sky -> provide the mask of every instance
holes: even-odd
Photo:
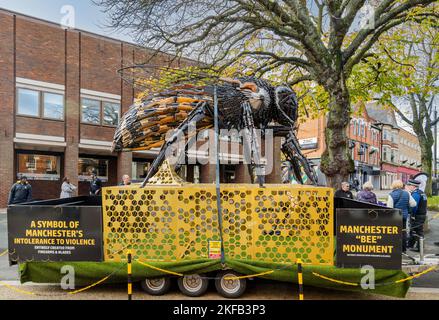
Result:
[[[91,0],[0,0],[0,8],[7,9],[60,24],[66,13],[61,12],[63,7],[71,12],[70,8],[74,9],[74,16],[75,28],[126,41],[133,42],[132,38],[125,33],[115,31],[106,27],[105,28],[107,15],[99,10],[102,10],[93,4]]]

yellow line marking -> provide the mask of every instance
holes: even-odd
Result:
[[[8,253],[8,250],[3,251],[5,252],[0,253],[0,257],[1,257]]]
[[[274,271],[275,270],[271,270],[269,271],[268,271],[252,275],[241,276],[237,276],[225,277],[224,280],[236,280],[250,278],[256,277],[273,273]]]
[[[16,288],[12,286],[1,281],[0,280],[0,284],[12,290],[23,294],[31,295],[35,295],[37,294],[29,291],[28,291]]]
[[[184,276],[183,274],[170,271],[159,268],[148,264],[140,261],[138,260],[135,261],[142,265],[155,270],[163,272],[168,274],[180,276]]]

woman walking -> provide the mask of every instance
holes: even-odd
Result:
[[[63,180],[63,183],[61,187],[61,192],[60,197],[61,199],[73,197],[77,188],[75,185],[71,184],[68,178],[66,176]]]

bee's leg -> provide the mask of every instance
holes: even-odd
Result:
[[[286,140],[282,146],[282,151],[286,157],[291,163],[293,167],[294,174],[298,182],[303,183],[300,172],[300,165],[304,169],[305,173],[308,177],[313,185],[317,185],[317,178],[315,173],[312,169],[307,158],[302,154],[298,140],[293,131],[291,130],[286,137]]]
[[[182,151],[177,162],[174,169],[175,171],[175,172],[179,173],[183,165],[189,162],[188,159],[188,151],[189,149],[196,140],[197,136],[198,135],[191,136],[193,137],[188,138],[188,141],[185,146],[184,151],[183,153]]]
[[[243,117],[245,129],[243,138],[245,143],[250,149],[250,157],[251,163],[249,166],[250,176],[253,177],[256,175],[260,188],[265,184],[265,179],[264,166],[261,161],[261,147],[258,141],[253,119],[251,106],[247,101],[242,105],[243,109]],[[253,174],[253,169],[255,169],[255,174]]]
[[[175,143],[182,134],[186,135],[189,127],[192,123],[198,123],[205,119],[207,110],[207,103],[203,103],[191,112],[188,116],[178,127],[174,132],[170,138],[164,143],[156,158],[152,164],[142,184],[142,188],[147,184],[149,180],[157,173],[161,165],[165,159],[167,150]]]

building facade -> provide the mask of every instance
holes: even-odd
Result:
[[[128,110],[138,93],[129,83],[124,82],[117,71],[126,66],[147,62],[158,65],[167,64],[172,57],[165,54],[155,54],[151,61],[152,51],[121,41],[78,30],[66,30],[56,24],[5,10],[0,10],[0,127],[0,207],[6,207],[10,187],[20,175],[26,175],[32,186],[34,199],[58,198],[63,177],[68,177],[72,183],[79,186],[79,195],[88,194],[90,172],[95,169],[105,185],[115,185],[120,181],[123,174],[129,174],[136,180],[142,179],[158,151],[113,154],[111,150],[113,136],[122,114]],[[202,182],[212,182],[215,176],[215,166],[194,164],[183,170],[189,181]],[[223,164],[221,173],[223,182],[249,182],[250,178],[243,164],[229,166]],[[267,177],[267,183],[280,181],[280,159],[275,171]],[[177,64],[190,64],[190,60],[180,60]]]
[[[349,148],[351,151],[351,156],[354,162],[355,167],[355,171],[351,176],[351,180],[361,188],[361,185],[368,181],[371,181],[375,189],[380,189],[380,179],[381,139],[381,129],[375,123],[376,121],[370,117],[363,103],[358,103],[353,109],[353,114],[350,122],[349,133],[348,135],[350,139],[349,144]]]
[[[422,166],[421,161],[421,149],[418,140],[416,136],[410,132],[400,127],[399,136],[399,157],[398,178],[402,180],[405,184],[410,178],[410,177],[416,175],[420,170]]]
[[[375,103],[358,104],[354,106],[347,134],[349,139],[349,147],[355,166],[355,170],[350,177],[350,182],[360,187],[367,181],[371,181],[375,189],[390,189],[393,181],[399,178],[405,182],[412,176],[420,172],[420,147],[416,136],[398,126],[394,112]],[[300,125],[299,134],[299,142],[305,153],[315,164],[319,164],[321,156],[326,147],[324,133],[327,119],[323,116],[316,119],[308,119]],[[325,184],[324,175],[318,170],[319,182]]]

